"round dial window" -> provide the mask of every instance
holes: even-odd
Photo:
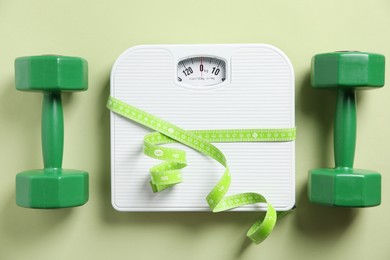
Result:
[[[182,84],[197,86],[210,86],[219,84],[225,81],[226,77],[226,63],[224,60],[214,57],[197,56],[189,58],[179,61],[177,68],[177,80]]]

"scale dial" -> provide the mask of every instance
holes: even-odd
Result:
[[[220,58],[203,56],[197,56],[184,59],[179,62],[177,66],[177,79],[180,84],[190,85],[195,86],[211,86],[223,83],[226,78],[226,62]]]

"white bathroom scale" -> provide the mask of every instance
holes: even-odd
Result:
[[[204,45],[144,45],[133,47],[127,50],[116,60],[111,73],[111,96],[154,115],[179,127],[188,130],[275,128],[294,128],[294,73],[291,63],[285,54],[275,47],[264,44],[206,44]],[[150,178],[149,169],[160,162],[143,154],[143,137],[152,130],[123,117],[111,112],[111,168],[112,204],[115,209],[121,211],[211,211],[205,199],[222,175],[225,169],[217,161],[179,143],[163,145],[186,150],[188,166],[182,169],[183,182],[171,188],[154,194],[149,184]],[[214,143],[226,156],[231,172],[231,185],[227,195],[248,192],[255,192],[264,195],[277,211],[291,210],[295,203],[295,141],[287,142],[256,142]],[[257,211],[266,210],[266,205],[246,205],[233,210],[238,211]]]

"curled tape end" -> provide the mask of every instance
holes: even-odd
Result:
[[[257,220],[251,227],[248,231],[247,233],[247,237],[251,239],[255,244],[259,244],[265,240],[273,230],[277,220],[277,213],[270,203],[268,203],[268,207],[267,212],[263,220]]]

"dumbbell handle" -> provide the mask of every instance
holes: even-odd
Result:
[[[62,107],[61,96],[59,92],[48,92],[44,94],[42,110],[42,146],[44,166],[45,169],[62,169],[63,147],[64,132],[63,119],[63,112]]]
[[[334,127],[334,150],[335,162],[336,168],[352,168],[354,159],[356,139],[356,110],[355,91],[352,89],[339,89],[338,93],[336,111]]]

